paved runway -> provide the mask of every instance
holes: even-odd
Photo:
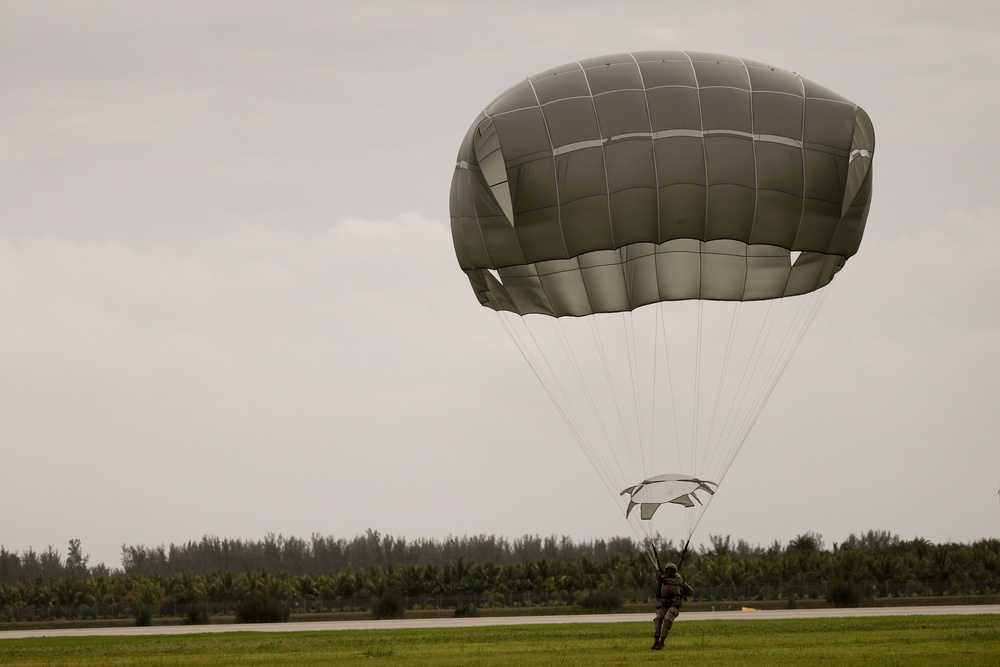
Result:
[[[174,625],[168,626],[58,629],[0,631],[0,640],[37,637],[128,636],[196,634],[232,632],[282,632],[360,630],[418,628],[451,628],[542,624],[650,622],[653,615],[649,614],[601,614],[419,619],[337,621],[329,622],[294,622],[263,624]],[[683,612],[677,622],[716,620],[752,620],[804,618],[971,614],[1000,614],[1000,605],[970,605],[966,606],[935,606],[768,610],[709,612]]]

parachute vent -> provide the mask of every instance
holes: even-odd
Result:
[[[513,226],[513,208],[504,158],[496,131],[491,119],[485,119],[477,129],[474,141],[474,147],[479,165],[495,199],[502,210],[508,222]]]

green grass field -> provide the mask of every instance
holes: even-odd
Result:
[[[0,665],[157,665],[202,665],[216,667],[231,665],[328,665],[332,664],[399,665],[631,665],[669,662],[686,666],[709,665],[1000,665],[1000,617],[995,615],[677,622],[663,651],[651,652],[651,622],[487,627],[480,628],[279,633],[234,633],[167,636],[42,638],[0,640]]]

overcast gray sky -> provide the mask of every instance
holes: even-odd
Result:
[[[449,232],[448,193],[459,143],[478,112],[499,93],[528,75],[580,58],[623,51],[677,49],[719,52],[764,62],[805,75],[865,107],[877,130],[874,199],[861,252],[849,262],[703,520],[694,542],[719,534],[766,544],[815,530],[830,544],[872,528],[941,542],[1000,536],[1000,319],[995,256],[1000,244],[1000,39],[1000,5],[994,2],[528,2],[410,1],[384,2],[0,2],[0,543],[10,550],[59,548],[78,537],[93,561],[118,566],[121,544],[179,543],[209,534],[232,538],[325,534],[350,538],[368,528],[409,538],[480,534],[557,534],[585,540],[633,534],[493,313],[479,306],[455,259]]]

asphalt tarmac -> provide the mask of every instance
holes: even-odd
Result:
[[[173,635],[237,632],[321,632],[328,631],[421,628],[449,628],[543,624],[651,622],[653,615],[651,610],[648,615],[638,613],[453,618],[337,621],[329,622],[293,622],[262,624],[173,625],[165,626],[18,630],[0,631],[0,640],[37,637],[132,636]],[[843,617],[994,614],[1000,616],[1000,605],[969,605],[965,606],[934,606],[761,610],[709,612],[683,612],[676,622],[692,622],[714,620],[750,620]]]

